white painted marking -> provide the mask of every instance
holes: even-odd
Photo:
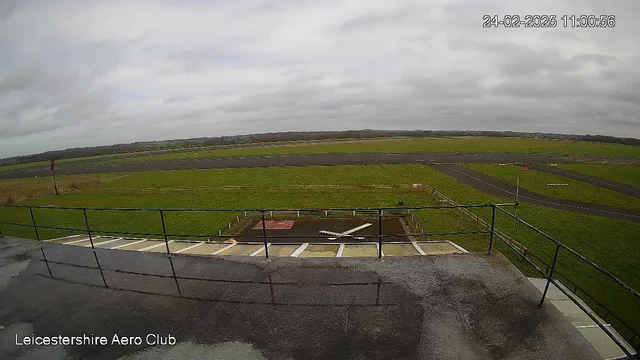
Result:
[[[320,233],[328,235],[332,235],[336,237],[329,238],[329,240],[335,240],[340,237],[354,237],[350,235],[350,234],[368,227],[372,225],[372,223],[367,223],[365,224],[357,227],[346,231],[341,233],[334,232],[323,230],[319,231]],[[362,237],[355,237],[355,239],[361,240],[365,239]]]
[[[123,238],[118,238],[110,240],[109,240],[97,243],[94,243],[94,246],[98,246],[99,245],[111,243],[122,239]],[[88,245],[89,247],[91,246],[89,245]]]
[[[336,257],[342,257],[342,255],[344,250],[345,244],[343,243],[341,243],[338,251],[336,255]]]
[[[147,241],[146,239],[141,239],[143,240],[133,241],[135,242],[120,245],[110,248],[111,249],[117,249],[128,246],[140,243]]]
[[[425,255],[427,254],[423,251],[424,250],[420,248],[414,240],[413,242],[411,242],[420,255]]]
[[[309,245],[309,243],[304,243],[289,256],[292,257],[298,257]]]
[[[263,245],[261,248],[255,251],[248,256],[255,256],[259,254],[265,250],[265,248]],[[267,248],[271,246],[270,242],[268,245],[267,243]]]
[[[149,250],[165,245],[165,242],[161,241],[157,241],[159,242],[159,244],[155,244],[138,250],[136,251],[145,251]],[[168,241],[167,244],[170,244],[174,242],[174,240],[170,240],[172,241]]]
[[[90,239],[88,238],[84,239],[83,239],[67,242],[66,242],[62,244],[69,245],[85,241],[87,241]]]
[[[81,236],[85,236],[87,235],[78,234],[76,235],[72,235],[64,237],[57,238],[45,240],[42,242],[47,242],[63,240],[68,239],[75,238]]]
[[[204,244],[204,242],[200,242],[196,244],[182,249],[175,252],[175,254],[182,253],[202,245]]]
[[[445,241],[456,248],[466,254],[467,252],[468,254],[468,251],[456,244],[450,241]]]
[[[229,245],[210,254],[213,255],[217,255],[223,252],[238,244],[239,243],[233,243]]]

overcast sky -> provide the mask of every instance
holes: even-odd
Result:
[[[640,137],[640,0],[435,1],[338,0],[209,0],[119,1],[0,0],[0,158],[70,147],[180,138],[293,130],[398,129],[463,129],[533,131]],[[481,28],[483,15],[555,14],[559,23],[555,29]],[[563,28],[561,15],[610,14],[617,16],[615,29],[583,29]]]

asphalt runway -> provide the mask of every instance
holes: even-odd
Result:
[[[531,203],[537,205],[587,214],[619,219],[635,222],[640,222],[640,211],[593,204],[566,200],[542,195],[521,189],[519,191],[519,198],[520,202]],[[516,186],[475,171],[455,165],[430,165],[435,169],[441,172],[477,189],[490,194],[515,200],[516,192]]]

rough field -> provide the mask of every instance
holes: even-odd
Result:
[[[454,138],[430,138],[384,139],[330,141],[312,142],[298,142],[287,144],[242,145],[155,151],[123,154],[116,154],[60,160],[58,164],[70,174],[93,172],[111,172],[203,168],[202,164],[196,165],[192,160],[222,159],[226,158],[307,154],[350,154],[427,153],[443,153],[548,154],[556,154],[545,159],[551,162],[565,162],[568,154],[575,161],[583,157],[589,158],[593,161],[601,161],[625,163],[637,163],[640,157],[640,148],[622,145],[559,140],[543,140],[524,138],[456,137]],[[48,169],[48,162],[0,166],[0,176],[8,177],[43,176]],[[241,166],[224,166],[228,167],[277,166],[273,164],[245,163]],[[506,156],[506,160],[519,161],[530,161],[526,156],[522,158]],[[476,162],[468,158],[452,160],[448,162]],[[533,162],[542,162],[542,159],[533,157]],[[324,163],[312,163],[309,165],[329,165]],[[214,161],[209,167],[218,168]],[[13,175],[1,174],[5,172],[14,173]],[[185,161],[191,165],[185,167]],[[306,163],[301,164],[291,164],[300,166]],[[121,166],[126,164],[135,166]],[[494,160],[495,156],[489,155]],[[147,162],[153,163],[141,165]]]

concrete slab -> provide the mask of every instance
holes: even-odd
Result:
[[[207,243],[200,246],[181,252],[181,254],[186,254],[205,255],[209,255],[228,246],[230,244],[228,243]]]
[[[159,241],[151,240],[147,240],[143,242],[138,242],[130,244],[130,245],[119,248],[119,250],[127,250],[136,251],[150,246],[155,244],[159,244],[160,242]]]
[[[262,245],[256,245],[238,244],[234,246],[217,254],[217,255],[228,256],[247,256],[256,251],[265,247]]]
[[[342,257],[378,257],[378,252],[377,245],[345,245],[343,250]]]
[[[0,358],[81,359],[162,358],[349,359],[585,359],[602,359],[581,334],[552,306],[537,308],[538,292],[501,254],[492,255],[387,257],[381,261],[373,258],[306,258],[274,257],[267,261],[261,257],[178,256],[171,258],[155,253],[99,249],[95,252],[109,270],[104,273],[110,288],[103,287],[99,270],[62,265],[52,268],[54,278],[50,278],[38,248],[25,250],[29,264],[19,275],[0,287],[0,324],[8,329],[16,328],[15,324],[28,323],[24,328],[38,336],[75,336],[85,334],[143,336],[147,334],[172,335],[176,340],[176,346],[70,346],[61,348],[61,354],[46,347],[17,347],[13,336],[0,336]],[[94,258],[91,249],[74,246],[45,246],[45,252],[64,262]],[[247,357],[248,352],[228,347],[224,355],[216,350],[230,342],[242,344],[258,355]],[[0,267],[7,261],[15,261],[0,250]],[[171,260],[177,274],[189,279],[172,278]],[[133,274],[111,271],[119,269],[137,271]]]
[[[291,255],[295,250],[299,248],[299,245],[276,245],[272,244],[268,249],[269,253],[269,256],[278,257],[286,257],[291,256]]]
[[[625,357],[624,353],[615,343],[599,326],[594,327],[578,328],[578,330],[593,346],[603,359],[616,359]],[[611,326],[608,326],[608,330],[616,332]],[[634,353],[636,352],[632,348],[628,347],[627,349]]]
[[[600,324],[604,324],[631,353],[636,353],[617,332],[596,313],[581,299],[573,293],[568,290],[562,283],[557,281],[557,286],[550,283],[546,302],[550,303],[562,313],[584,336],[589,343],[602,355],[604,359],[616,359],[626,354],[615,343],[586,313],[590,314],[596,318]],[[539,293],[543,292],[546,283],[546,279],[534,278],[529,278],[529,281],[538,289]],[[586,312],[579,308],[574,302],[574,300],[587,309]],[[562,288],[568,295],[566,295],[558,288]]]
[[[131,244],[134,242],[139,241],[139,240],[120,239],[112,243],[103,245],[104,246],[98,246],[101,248],[105,248],[110,249]]]
[[[311,244],[297,257],[336,257],[340,245],[323,245]]]
[[[553,300],[564,300],[569,299],[565,294],[552,284],[550,284],[549,288],[546,295],[546,299]],[[529,278],[529,280],[542,294],[546,285],[547,281],[546,279],[536,278]]]
[[[562,299],[558,300],[549,300],[564,316],[568,318],[571,323],[575,326],[581,326],[596,325],[596,323],[570,299]]]
[[[169,243],[169,248],[171,253],[174,253],[185,248],[189,247],[194,245],[194,243],[188,242],[172,242],[174,243]],[[151,252],[155,252],[164,253],[166,254],[166,246],[162,247],[158,247],[147,251]]]
[[[431,255],[454,254],[459,254],[463,253],[463,252],[451,244],[447,243],[431,242],[432,243],[426,242],[418,242],[417,245],[424,251],[426,255]]]
[[[88,236],[87,238],[86,236],[86,240],[78,241],[81,239],[71,239],[72,243],[68,243],[68,245],[81,246],[86,246],[90,247],[91,245],[91,241]],[[91,238],[93,239],[94,245],[99,242],[110,240],[109,238],[103,238],[99,236],[95,236]]]
[[[416,248],[411,244],[384,244],[382,245],[384,257],[393,256],[413,256],[420,255]]]

